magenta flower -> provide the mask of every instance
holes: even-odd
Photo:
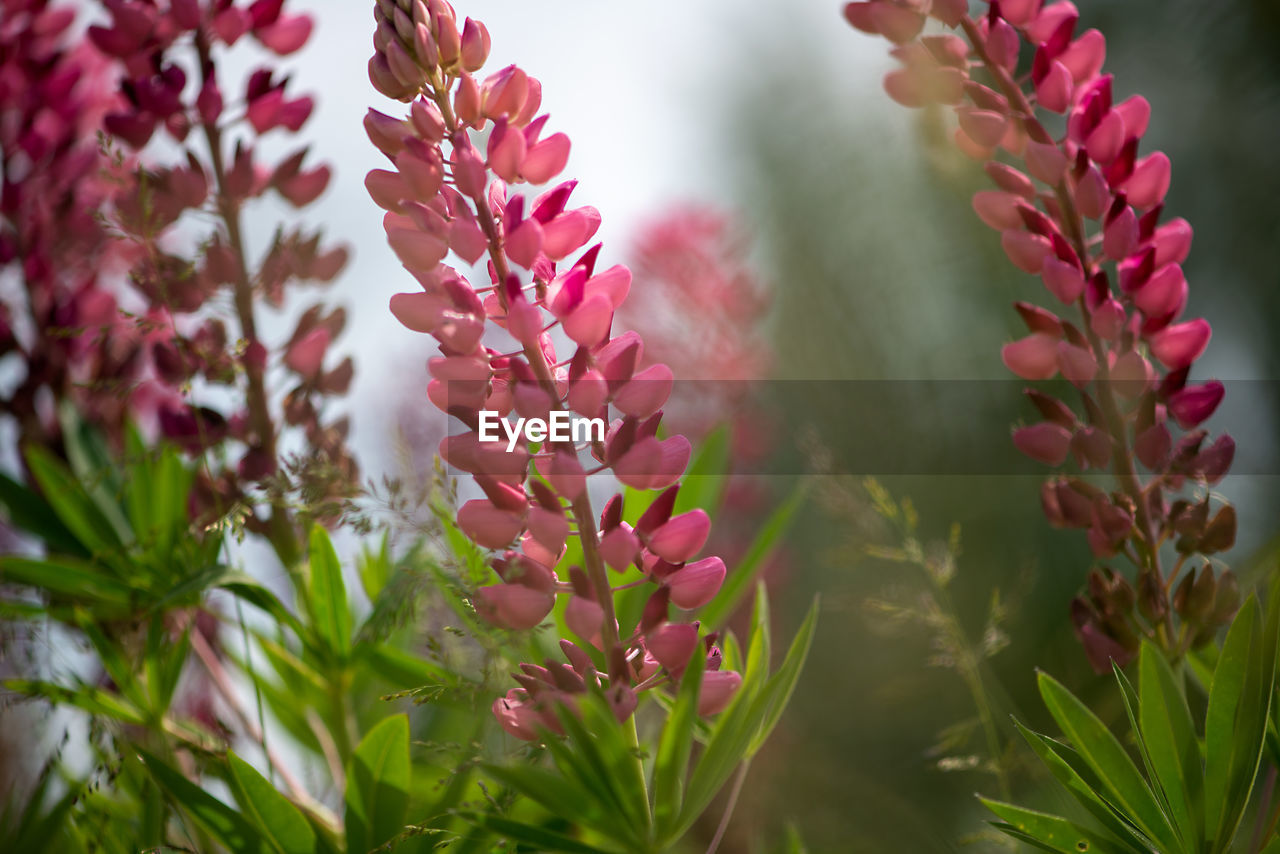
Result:
[[[635,332],[613,335],[614,315],[628,295],[632,276],[625,267],[598,268],[599,244],[585,249],[601,221],[595,208],[569,206],[575,183],[567,180],[535,195],[524,187],[553,181],[567,163],[570,144],[564,133],[547,134],[539,81],[513,65],[477,79],[488,55],[489,34],[471,18],[461,23],[444,0],[382,0],[374,12],[378,24],[369,78],[382,93],[410,104],[402,120],[370,110],[365,130],[393,168],[370,171],[365,183],[372,197],[385,211],[384,226],[392,249],[423,290],[393,297],[390,310],[407,328],[436,337],[441,354],[430,362],[429,400],[468,429],[441,442],[440,453],[452,466],[472,474],[485,497],[466,502],[458,512],[459,527],[477,544],[496,553],[491,563],[502,583],[480,588],[474,601],[480,615],[510,629],[530,629],[548,616],[557,595],[569,595],[567,621],[585,643],[600,648],[607,671],[599,674],[584,650],[564,640],[560,646],[570,664],[524,665],[518,689],[493,704],[496,718],[516,738],[536,739],[539,725],[558,730],[554,706],[586,691],[588,680],[601,682],[619,720],[636,708],[636,691],[679,676],[695,649],[719,662],[695,626],[673,621],[669,604],[693,608],[712,598],[724,577],[723,562],[693,561],[707,540],[710,524],[702,510],[671,517],[679,478],[689,462],[690,444],[683,436],[657,437],[674,374],[665,365],[645,361],[643,340]],[[489,414],[545,422],[571,415],[609,421],[603,435],[576,439],[527,434],[481,442]],[[622,520],[622,494],[615,495],[597,518],[585,485],[587,476],[601,471],[636,489],[664,489],[633,529]],[[609,572],[639,569],[653,589],[642,622],[630,636],[620,635]],[[444,261],[450,253],[469,265],[487,259],[488,282],[476,286]],[[724,679],[709,682],[707,711],[723,708],[738,683]],[[559,567],[569,536],[579,538],[584,566]],[[485,343],[502,329],[516,345],[509,353]]]
[[[872,0],[847,4],[844,14],[853,27],[889,38],[903,67],[889,74],[884,83],[890,96],[909,107],[941,104],[954,108],[956,146],[981,162],[996,188],[976,193],[972,206],[984,222],[1001,233],[1001,244],[1014,266],[1039,277],[1064,316],[1027,303],[1016,304],[1030,335],[1004,346],[1001,359],[1012,372],[1027,380],[1048,380],[1060,374],[1079,390],[1078,410],[1038,391],[1027,390],[1043,421],[1014,431],[1014,443],[1026,455],[1056,468],[1071,459],[1082,469],[1111,467],[1119,488],[1108,493],[1077,477],[1057,477],[1046,484],[1041,498],[1052,524],[1083,529],[1097,559],[1124,553],[1138,568],[1139,587],[1166,599],[1166,607],[1139,607],[1126,579],[1113,574],[1073,606],[1073,617],[1094,665],[1131,658],[1142,634],[1153,637],[1174,656],[1207,639],[1234,608],[1229,571],[1221,574],[1222,606],[1193,612],[1167,604],[1184,562],[1229,547],[1234,538],[1234,513],[1228,505],[1209,517],[1209,501],[1170,500],[1189,482],[1212,485],[1225,476],[1235,445],[1227,435],[1208,445],[1199,425],[1210,417],[1224,396],[1221,382],[1188,385],[1190,370],[1209,344],[1211,328],[1203,318],[1184,319],[1189,287],[1181,266],[1190,249],[1191,227],[1181,218],[1161,223],[1172,167],[1165,153],[1139,154],[1152,108],[1139,94],[1116,102],[1111,75],[1102,73],[1106,41],[1096,29],[1077,34],[1078,10],[1071,2],[989,2],[987,13],[973,18],[962,0]],[[1161,565],[1161,546],[1174,541],[1180,558],[1167,575]],[[929,17],[963,33],[920,35]],[[1066,116],[1057,135],[1041,121],[1048,113]],[[1190,627],[1181,641],[1171,619],[1176,611]],[[1018,67],[1023,44],[1030,45],[1031,66]],[[1208,537],[1216,522],[1225,535]]]

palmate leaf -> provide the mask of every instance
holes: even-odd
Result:
[[[562,706],[556,710],[566,736],[569,750],[582,761],[575,766],[579,773],[585,770],[612,802],[611,808],[624,818],[630,840],[642,842],[650,836],[651,815],[643,774],[633,746],[623,734],[623,727],[632,724],[619,724],[600,691],[592,691],[578,701],[574,709]]]
[[[407,715],[399,714],[385,719],[373,728],[358,745],[347,768],[345,823],[348,854],[363,854],[385,843],[399,834],[403,828],[408,807],[411,784],[411,771],[409,751],[409,727]]]

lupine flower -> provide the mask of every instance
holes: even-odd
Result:
[[[664,360],[682,381],[667,408],[669,417],[689,434],[702,435],[724,420],[725,413],[742,407],[750,383],[765,376],[770,364],[769,347],[758,331],[770,304],[766,288],[744,260],[747,244],[725,215],[706,207],[687,205],[674,208],[641,225],[630,252],[631,264],[635,279],[632,294],[619,312],[620,323],[644,336],[649,357]],[[743,436],[738,444],[750,443],[753,437]]]
[[[706,539],[710,521],[699,512],[672,517],[678,479],[688,464],[691,446],[683,436],[657,437],[673,374],[667,367],[644,362],[644,340],[635,332],[613,334],[614,314],[628,295],[632,274],[621,265],[599,270],[600,245],[587,247],[601,220],[595,208],[569,204],[576,182],[566,180],[534,196],[524,187],[553,181],[566,166],[571,143],[563,133],[547,133],[539,81],[513,65],[479,78],[491,45],[484,25],[471,19],[460,22],[445,0],[381,0],[375,8],[375,53],[368,67],[375,88],[410,105],[403,119],[370,110],[365,130],[393,168],[370,171],[365,186],[385,212],[384,227],[391,247],[422,290],[393,297],[390,310],[407,328],[436,337],[441,354],[430,362],[429,400],[468,428],[440,443],[441,457],[472,476],[484,495],[460,508],[458,524],[477,544],[494,552],[491,564],[501,582],[478,590],[474,602],[480,615],[508,628],[529,629],[549,615],[557,595],[569,595],[569,625],[604,656],[605,672],[600,674],[585,651],[565,639],[560,645],[568,663],[525,664],[516,678],[521,687],[494,702],[494,715],[517,738],[537,739],[540,725],[558,731],[555,707],[599,680],[619,720],[636,708],[636,691],[680,675],[651,656],[649,646],[672,629],[690,633],[711,664],[720,658],[694,626],[671,621],[670,604],[705,602],[723,575],[695,558]],[[522,437],[513,447],[478,440],[480,410],[542,418],[556,411],[603,418],[615,410],[605,438],[579,445],[549,439],[532,448]],[[589,450],[593,473],[607,471],[632,488],[663,490],[633,529],[623,522],[622,494],[614,495],[598,518],[591,505],[582,455]],[[608,569],[641,568],[654,588],[635,634],[621,638]],[[469,265],[487,258],[488,282],[475,286],[444,260],[450,253]],[[737,682],[711,679],[704,708],[710,713],[725,706]],[[581,541],[584,566],[559,567],[572,526]],[[495,329],[504,330],[516,347],[507,353],[484,343]]]
[[[902,66],[884,79],[888,95],[906,106],[947,105],[954,109],[956,146],[981,162],[996,188],[977,193],[972,204],[982,221],[1001,232],[1001,244],[1014,266],[1041,279],[1063,316],[1027,302],[1015,305],[1030,333],[1001,350],[1005,366],[1024,380],[1047,380],[1060,374],[1079,390],[1078,410],[1037,390],[1026,392],[1043,421],[1014,431],[1017,448],[1055,468],[1071,459],[1082,470],[1111,467],[1119,488],[1107,493],[1074,476],[1055,477],[1043,487],[1043,505],[1051,524],[1083,529],[1098,560],[1124,553],[1137,565],[1139,596],[1110,568],[1090,576],[1090,594],[1073,602],[1073,621],[1095,667],[1131,658],[1142,634],[1154,637],[1174,656],[1208,639],[1236,607],[1232,574],[1191,568],[1177,581],[1184,562],[1228,548],[1234,540],[1234,512],[1228,505],[1209,516],[1209,500],[1170,499],[1188,483],[1213,485],[1226,474],[1235,446],[1226,434],[1211,443],[1200,425],[1212,415],[1224,393],[1218,381],[1188,385],[1192,367],[1208,345],[1212,330],[1203,318],[1184,318],[1189,287],[1181,267],[1190,250],[1191,228],[1182,218],[1161,222],[1171,177],[1170,159],[1162,152],[1139,152],[1152,108],[1139,94],[1118,101],[1110,74],[1104,74],[1105,38],[1096,29],[1077,34],[1078,9],[1068,0],[988,2],[987,13],[973,18],[961,0],[874,0],[847,4],[844,15],[856,29],[890,38]],[[1175,540],[1180,560],[1167,575],[1161,567],[1160,545]],[[922,33],[929,18],[964,34]],[[1185,643],[1178,639],[1171,619],[1176,611],[1190,630]],[[1175,584],[1204,590],[1199,596],[1168,594]],[[1030,46],[1031,66],[1019,67],[1024,43]],[[1065,119],[1042,123],[1049,113]]]
[[[116,94],[101,82],[110,65],[91,44],[73,38],[74,11],[28,0],[5,0],[0,5],[0,101],[5,105],[0,137],[0,266],[22,290],[5,294],[0,304],[0,355],[16,353],[25,373],[4,399],[4,410],[17,421],[21,441],[61,447],[56,403],[71,401],[84,418],[117,439],[131,408],[145,420],[164,396],[143,391],[145,337],[117,312],[118,295],[111,287],[111,274],[128,265],[127,257],[96,215],[116,191],[94,139],[97,127],[116,102]]]
[[[174,385],[200,380],[211,385],[243,385],[244,411],[223,414],[172,396],[160,418],[161,432],[198,453],[230,437],[244,445],[232,473],[204,477],[203,500],[214,511],[244,497],[244,486],[270,477],[279,469],[279,435],[284,424],[300,428],[317,464],[306,472],[308,493],[333,498],[346,495],[356,474],[353,460],[345,449],[346,419],[324,423],[321,412],[323,398],[345,393],[353,374],[353,362],[330,358],[330,343],[341,333],[346,314],[314,305],[302,314],[290,339],[282,345],[280,362],[292,380],[279,413],[273,411],[266,378],[272,364],[269,347],[258,336],[254,305],[257,296],[280,308],[288,282],[331,282],[345,264],[347,253],[343,247],[322,247],[320,234],[282,227],[256,266],[246,253],[239,216],[247,203],[273,190],[296,208],[306,206],[324,190],[331,176],[327,165],[306,165],[305,147],[268,166],[255,153],[258,136],[298,132],[313,110],[313,98],[291,92],[286,79],[265,65],[250,73],[243,90],[244,118],[230,119],[225,109],[227,83],[218,76],[217,52],[248,35],[273,54],[287,56],[303,47],[313,27],[308,16],[286,12],[282,2],[200,4],[189,0],[109,5],[110,20],[89,28],[87,37],[114,61],[120,75],[116,107],[103,118],[105,129],[132,149],[142,149],[157,132],[187,146],[187,158],[173,166],[156,166],[144,152],[135,192],[116,199],[118,226],[140,257],[129,275],[157,329],[150,338],[155,373]],[[210,201],[222,221],[196,258],[179,257],[166,250],[186,211],[201,209]],[[222,322],[202,319],[207,302],[218,293],[229,293],[245,346],[234,353]]]

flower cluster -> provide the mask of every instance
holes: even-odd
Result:
[[[344,394],[354,374],[351,359],[326,366],[327,348],[343,327],[346,314],[315,304],[301,315],[276,364],[258,333],[254,302],[259,296],[276,309],[284,304],[286,284],[296,281],[332,282],[347,261],[345,247],[322,247],[320,234],[282,225],[255,265],[244,235],[241,214],[246,204],[272,190],[297,209],[312,203],[327,187],[331,171],[324,165],[305,167],[305,146],[268,167],[255,157],[256,140],[275,131],[297,133],[313,111],[312,98],[287,94],[287,79],[265,65],[250,74],[244,86],[242,110],[227,111],[215,53],[249,37],[274,54],[286,56],[302,48],[313,29],[309,16],[285,13],[283,0],[257,0],[251,4],[173,0],[164,5],[152,1],[108,4],[109,22],[89,28],[88,38],[120,68],[118,105],[103,118],[106,131],[136,150],[162,131],[186,156],[171,167],[149,162],[138,170],[133,191],[116,201],[117,226],[136,256],[129,279],[146,304],[138,313],[152,332],[151,361],[155,375],[174,388],[196,383],[240,386],[245,410],[226,414],[176,398],[160,412],[163,434],[198,453],[235,438],[243,447],[235,466],[202,484],[210,509],[224,509],[245,497],[244,488],[276,473],[280,460],[279,437],[282,424],[299,427],[316,462],[306,487],[322,499],[347,495],[356,468],[345,448],[346,419],[326,423],[321,416],[322,398]],[[195,258],[174,247],[192,242],[178,223],[186,212],[204,210],[209,200],[221,226],[202,239]],[[266,375],[276,366],[286,372],[288,388],[278,413],[274,411]],[[215,298],[225,293],[234,307],[239,332],[230,335],[221,319],[211,316]]]
[[[996,189],[977,192],[972,203],[981,220],[1001,232],[1003,248],[1015,267],[1040,277],[1048,292],[1074,319],[1024,301],[1015,305],[1030,333],[1002,349],[1005,366],[1024,380],[1048,380],[1060,374],[1079,392],[1078,409],[1035,388],[1026,392],[1043,421],[1014,431],[1016,447],[1038,461],[1058,468],[1072,458],[1081,470],[1112,468],[1119,488],[1109,493],[1080,477],[1057,476],[1043,487],[1043,506],[1053,525],[1083,529],[1097,559],[1126,554],[1138,568],[1138,592],[1110,568],[1092,574],[1089,595],[1073,602],[1073,619],[1093,665],[1100,668],[1131,659],[1142,635],[1151,636],[1175,656],[1206,639],[1233,613],[1238,599],[1229,571],[1216,576],[1208,563],[1179,576],[1186,560],[1222,551],[1234,542],[1235,512],[1227,505],[1211,515],[1208,498],[1170,500],[1188,484],[1215,484],[1229,468],[1235,445],[1226,434],[1211,443],[1201,425],[1217,409],[1225,390],[1217,380],[1190,384],[1190,369],[1207,347],[1211,328],[1203,318],[1183,319],[1189,290],[1181,265],[1189,253],[1192,231],[1185,219],[1161,220],[1172,169],[1164,152],[1138,153],[1151,114],[1148,102],[1139,95],[1115,101],[1112,76],[1102,73],[1106,40],[1096,29],[1077,34],[1078,10],[1069,1],[1009,0],[989,3],[986,14],[971,18],[965,0],[875,0],[847,4],[844,15],[856,29],[890,38],[902,67],[886,76],[885,88],[893,99],[909,107],[953,106],[957,147],[982,162]],[[1161,568],[1161,545],[1175,541],[1178,563],[1166,574]],[[929,18],[964,34],[922,34]],[[1175,611],[1184,619],[1180,632],[1172,622]],[[1018,70],[1029,45],[1031,64]]]
[[[618,315],[622,323],[640,333],[648,344],[648,354],[666,362],[683,383],[675,390],[669,415],[677,415],[686,434],[703,435],[729,411],[741,405],[751,381],[760,379],[768,369],[768,348],[758,331],[769,304],[768,292],[745,261],[747,244],[726,215],[708,207],[688,205],[674,208],[640,227],[630,253],[634,292]]]
[[[69,400],[84,417],[116,438],[128,412],[151,412],[155,398],[140,386],[145,337],[121,318],[109,277],[128,263],[97,214],[116,192],[94,137],[103,117],[115,105],[115,93],[100,83],[110,64],[89,43],[72,37],[75,12],[37,0],[5,0],[0,5],[0,101],[6,106],[0,133],[0,269],[12,288],[0,298],[0,356],[14,354],[25,372],[2,398],[5,412],[16,420],[21,444],[34,443],[56,448],[61,444],[56,403]]]
[[[597,270],[598,244],[583,251],[601,222],[595,208],[569,206],[575,182],[563,182],[530,199],[521,186],[548,183],[566,167],[571,142],[563,133],[546,134],[539,82],[514,64],[478,79],[491,47],[486,27],[474,20],[459,21],[445,0],[379,0],[370,79],[381,93],[410,104],[404,120],[370,110],[365,130],[395,168],[370,172],[365,183],[373,199],[385,210],[384,225],[390,245],[422,290],[393,297],[390,310],[410,330],[431,334],[441,353],[430,361],[429,399],[468,429],[441,442],[440,453],[453,467],[471,473],[483,496],[461,506],[457,523],[476,544],[496,552],[490,563],[502,582],[476,590],[474,605],[485,618],[511,629],[532,629],[548,616],[558,595],[568,596],[566,617],[574,633],[603,653],[604,674],[581,647],[562,641],[567,661],[525,666],[515,688],[493,705],[503,727],[518,738],[535,739],[540,725],[557,730],[556,705],[598,682],[621,720],[632,714],[639,690],[679,677],[695,653],[708,657],[700,710],[709,714],[724,707],[740,683],[739,674],[718,670],[720,655],[696,625],[671,621],[671,608],[696,609],[716,595],[726,571],[719,557],[697,559],[711,527],[703,510],[674,515],[677,481],[689,462],[690,444],[683,436],[657,437],[663,406],[671,392],[673,373],[663,364],[644,365],[643,341],[636,332],[613,333],[614,314],[628,294],[632,274],[622,265]],[[505,443],[481,442],[477,431],[481,409],[543,420],[558,411],[607,420],[615,412],[604,439],[581,443],[522,440],[508,453]],[[635,490],[663,490],[633,526],[623,521],[622,495],[614,495],[597,520],[586,485],[590,474],[607,471]],[[638,566],[653,589],[635,630],[618,625],[609,570],[624,572]],[[477,287],[444,261],[449,252],[470,265],[487,258],[488,283]],[[558,570],[571,535],[579,539],[583,565]],[[497,329],[515,344],[507,352],[485,345]]]

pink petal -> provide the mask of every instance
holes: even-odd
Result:
[[[700,687],[698,707],[698,714],[703,716],[716,714],[726,709],[740,687],[742,680],[740,675],[733,671],[713,671],[704,673]]]
[[[1055,467],[1059,466],[1065,461],[1070,448],[1072,433],[1060,425],[1050,422],[1042,422],[1037,424],[1017,429],[1013,434],[1013,442],[1018,449],[1036,461]]]
[[[533,145],[528,151],[520,167],[520,171],[525,179],[532,184],[543,184],[557,176],[566,166],[570,151],[570,140],[564,133],[557,133]]]
[[[1152,354],[1162,363],[1171,370],[1178,370],[1192,364],[1204,351],[1211,337],[1211,327],[1202,317],[1194,320],[1164,328],[1149,339]]]
[[[1002,362],[1014,373],[1021,378],[1031,380],[1044,380],[1055,376],[1058,371],[1057,339],[1049,335],[1041,333],[1034,333],[1024,338],[1004,345],[1001,352]]]
[[[474,604],[478,613],[487,620],[505,628],[516,630],[527,630],[536,627],[550,613],[555,601],[555,593],[536,590],[521,584],[499,584],[479,588]]]
[[[708,557],[696,562],[688,564],[667,577],[664,582],[670,591],[671,601],[679,608],[690,610],[701,607],[711,601],[721,588],[726,574],[725,565],[719,557]]]
[[[656,530],[649,539],[648,546],[651,551],[663,559],[673,563],[679,563],[687,560],[699,551],[705,543],[710,531],[710,520],[704,510],[696,509],[674,517]]]

